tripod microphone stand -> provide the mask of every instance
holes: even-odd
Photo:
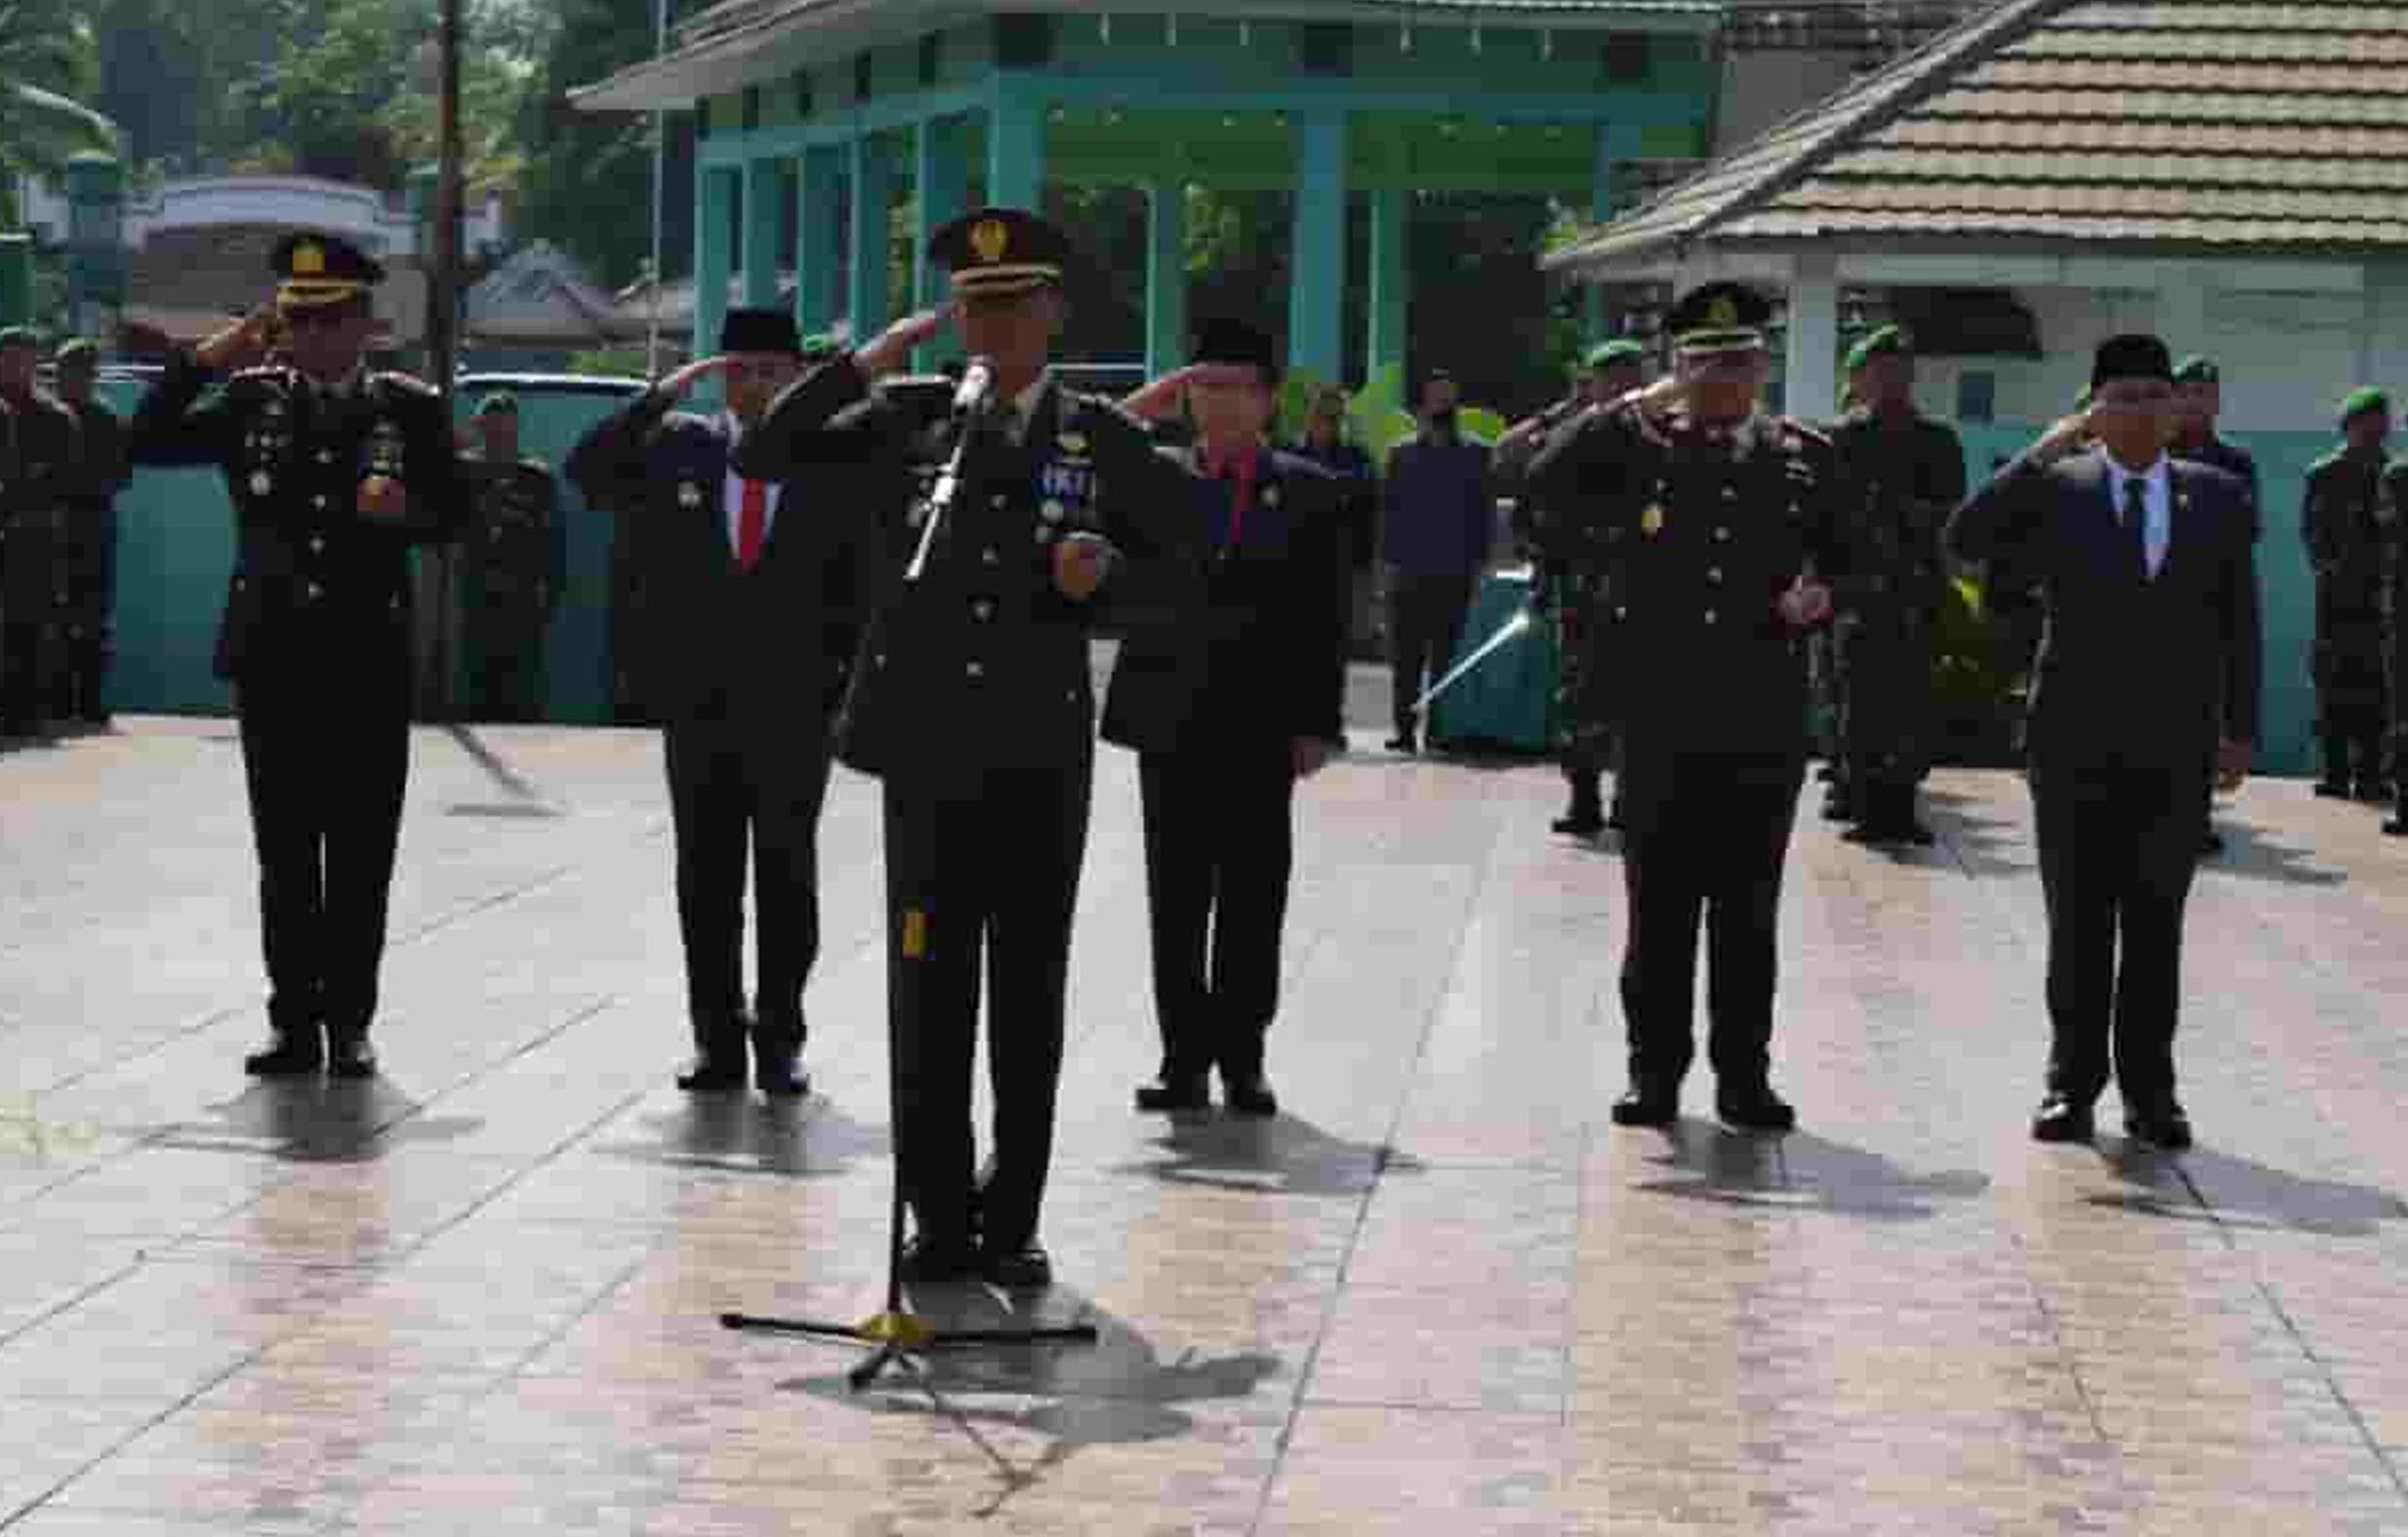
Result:
[[[1002,1328],[942,1328],[907,1310],[902,1282],[906,1207],[899,1142],[902,1117],[901,1053],[896,1048],[889,1013],[889,1149],[896,1167],[889,1208],[886,1287],[882,1311],[855,1324],[762,1317],[732,1312],[720,1314],[721,1325],[732,1330],[857,1342],[875,1349],[847,1375],[853,1391],[865,1389],[891,1366],[920,1367],[919,1357],[938,1350],[996,1345],[1095,1344],[1100,1334],[1093,1323]],[[950,516],[966,481],[967,455],[993,399],[992,365],[983,358],[972,361],[953,402],[959,436],[928,500],[920,539],[904,578],[907,586],[919,581],[932,551],[938,525]]]

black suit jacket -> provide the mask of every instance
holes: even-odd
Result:
[[[2227,473],[2190,461],[2169,460],[2171,498],[2168,547],[2157,577],[2144,582],[2133,574],[2102,450],[2049,464],[2020,455],[1957,510],[1949,529],[1950,548],[1963,560],[2009,560],[2039,583],[2047,614],[2047,629],[2034,670],[2027,743],[2033,758],[2112,759],[2133,764],[2206,765],[2220,734],[2254,742],[2258,720],[2261,662],[2252,508],[2245,484]]]
[[[673,398],[655,388],[589,429],[566,460],[566,471],[594,505],[631,508],[635,561],[646,586],[648,635],[638,656],[649,701],[668,721],[740,713],[823,734],[846,686],[867,606],[868,554],[851,476],[834,471],[783,480],[762,555],[751,573],[739,569],[728,529],[723,487],[735,449],[723,418],[672,412]]]
[[[1299,455],[1264,449],[1253,507],[1242,519],[1238,544],[1211,551],[1208,536],[1227,493],[1220,484],[1199,477],[1194,485],[1194,527],[1207,552],[1165,598],[1164,611],[1132,627],[1121,648],[1103,709],[1103,739],[1140,752],[1176,752],[1251,740],[1264,742],[1310,738],[1342,743],[1349,534],[1345,523],[1346,482]],[[1197,469],[1195,451],[1183,449],[1175,457],[1190,471]]]

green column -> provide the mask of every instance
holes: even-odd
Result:
[[[1149,378],[1159,378],[1184,362],[1187,345],[1186,184],[1180,178],[1158,178],[1148,185],[1148,255],[1146,296],[1146,365]]]
[[[969,170],[960,125],[943,117],[918,123],[915,140],[917,215],[914,243],[915,304],[923,310],[943,303],[949,291],[948,274],[925,257],[930,235],[968,209]],[[915,367],[929,370],[959,351],[957,336],[949,328],[934,342],[916,351]]]
[[[783,214],[784,181],[780,159],[764,156],[747,160],[742,175],[742,295],[747,307],[774,307],[778,302],[778,240]]]
[[[827,331],[840,316],[839,281],[844,251],[845,230],[840,220],[841,189],[845,170],[843,152],[832,146],[806,150],[799,161],[799,199],[795,306],[797,324],[806,334]]]
[[[1365,360],[1365,382],[1377,379],[1386,370],[1394,369],[1402,387],[1409,344],[1408,194],[1402,187],[1379,187],[1370,193],[1368,334]]]
[[[1290,366],[1327,383],[1343,378],[1342,326],[1346,271],[1347,121],[1342,112],[1314,111],[1298,121],[1288,327]]]
[[[889,322],[888,270],[891,201],[891,167],[884,148],[873,135],[862,134],[849,145],[853,195],[847,310],[856,344],[870,340]]]
[[[992,205],[1035,210],[1040,206],[1046,174],[1045,102],[1016,94],[1020,87],[1008,79],[1001,84],[990,108],[990,122],[987,137],[987,202]]]
[[[712,355],[717,350],[719,334],[725,310],[732,256],[732,228],[737,177],[732,169],[705,168],[698,177],[693,288],[689,355],[696,358]]]

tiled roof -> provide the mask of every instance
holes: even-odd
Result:
[[[1796,117],[1548,260],[1551,267],[1614,267],[1655,260],[1682,248],[1897,239],[2178,245],[2230,251],[2360,251],[2408,245],[2408,3],[2296,0],[2280,5],[2221,0],[2008,0]]]

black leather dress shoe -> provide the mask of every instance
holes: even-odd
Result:
[[[2352,791],[2348,782],[2328,778],[2318,782],[2314,786],[2314,795],[2324,798],[2347,799]]]
[[[1416,752],[1417,747],[1414,736],[1409,733],[1398,733],[1388,739],[1385,745],[1387,751],[1396,753],[1410,755]]]
[[[739,1091],[745,1087],[747,1075],[746,1062],[741,1054],[732,1056],[697,1054],[675,1076],[676,1086],[685,1091],[696,1093]]]
[[[2397,837],[2408,836],[2408,805],[2404,805],[2401,810],[2382,824],[2381,831],[2388,836]]]
[[[991,1284],[1008,1290],[1042,1290],[1054,1285],[1054,1274],[1049,1255],[1040,1245],[1031,1242],[1015,1249],[1001,1250],[990,1247],[982,1253],[980,1268],[981,1277]]]
[[[1716,1101],[1718,1119],[1730,1129],[1758,1133],[1781,1133],[1793,1129],[1796,1122],[1795,1111],[1766,1085],[1753,1085],[1734,1088],[1718,1088]]]
[[[1223,1094],[1225,1107],[1229,1115],[1250,1119],[1268,1119],[1278,1116],[1279,1106],[1276,1096],[1264,1076],[1258,1072],[1224,1080]]]
[[[374,1079],[379,1069],[378,1057],[366,1029],[341,1029],[329,1027],[327,1034],[327,1071],[332,1078],[348,1080]]]
[[[773,1099],[796,1099],[808,1096],[811,1090],[811,1077],[801,1064],[801,1047],[755,1048],[753,1073],[755,1086],[763,1095]]]
[[[2362,779],[2355,783],[2351,798],[2361,803],[2376,804],[2388,803],[2392,797],[2389,786],[2379,781]]]
[[[2043,1143],[2089,1143],[2094,1139],[2094,1125],[2091,1108],[2064,1094],[2053,1092],[2046,1095],[2035,1113],[2031,1124],[2031,1134],[2034,1140]]]
[[[2189,1150],[2194,1144],[2192,1131],[2187,1113],[2177,1104],[2167,1103],[2126,1112],[2124,1124],[2127,1136],[2138,1142],[2168,1151]]]
[[[1665,1086],[1638,1086],[1627,1090],[1612,1105],[1611,1118],[1616,1125],[1642,1127],[1667,1127],[1677,1123],[1679,1117],[1678,1091]]]
[[[1165,1076],[1138,1087],[1134,1094],[1134,1106],[1141,1113],[1199,1113],[1211,1109],[1211,1099],[1208,1081],[1203,1075],[1189,1076]]]
[[[273,1027],[269,1039],[261,1048],[245,1056],[244,1069],[249,1076],[274,1079],[316,1075],[324,1064],[324,1052],[318,1027],[311,1026],[290,1028]]]
[[[2224,839],[2211,827],[2203,831],[2198,852],[2200,857],[2211,857],[2222,853],[2225,849]]]
[[[1842,786],[1835,785],[1825,795],[1821,811],[1822,819],[1832,821],[1853,821],[1856,815],[1853,797]]]
[[[1551,830],[1557,835],[1577,837],[1593,837],[1605,829],[1606,823],[1602,815],[1595,807],[1576,809],[1551,822]]]
[[[965,1238],[935,1238],[920,1234],[906,1245],[901,1264],[900,1278],[909,1285],[939,1285],[973,1280],[980,1272],[980,1257],[977,1249]]]

